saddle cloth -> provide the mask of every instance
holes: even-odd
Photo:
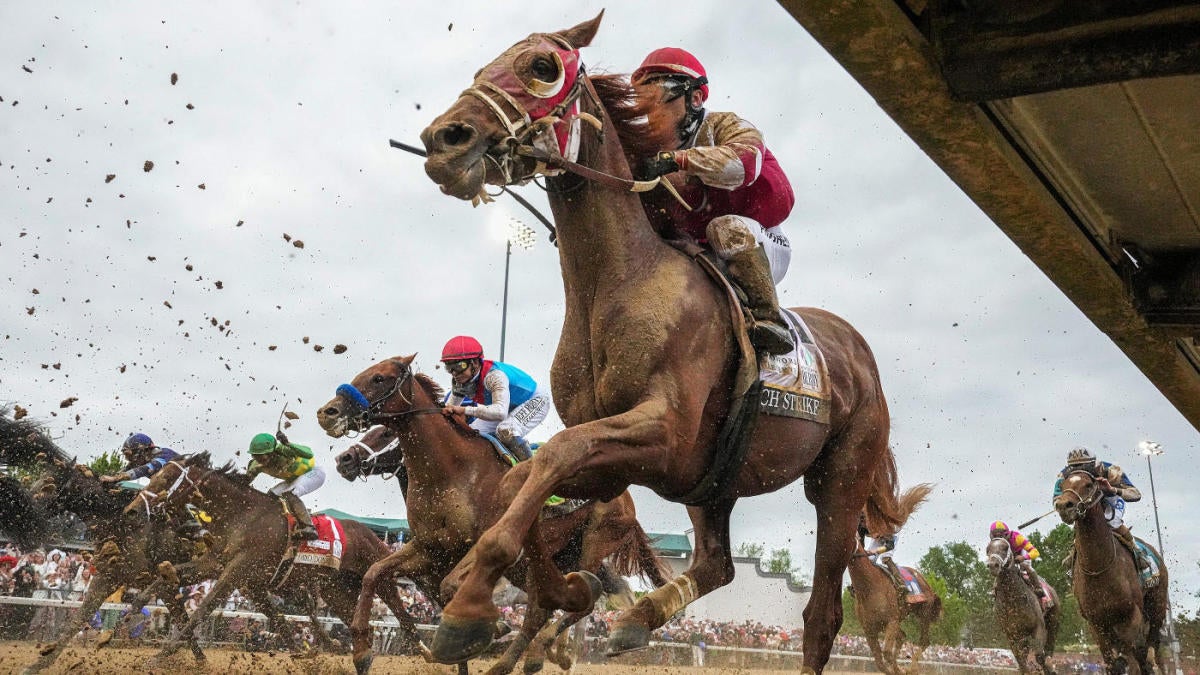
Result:
[[[313,515],[312,519],[314,526],[318,532],[318,538],[299,543],[297,547],[294,562],[327,567],[335,570],[340,569],[343,553],[344,533],[341,522],[326,515]],[[288,514],[289,533],[294,527],[295,521],[292,516]]]
[[[906,599],[909,604],[918,604],[924,602],[928,599],[922,588],[923,578],[918,570],[910,567],[898,567],[903,582],[908,590],[908,594]]]
[[[1044,611],[1049,609],[1055,605],[1053,592],[1051,586],[1043,579],[1039,579],[1040,585],[1044,593],[1044,597],[1040,600],[1043,611]]]
[[[825,424],[830,422],[830,389],[827,368],[823,355],[812,339],[810,331],[800,316],[788,309],[783,309],[780,316],[790,328],[796,343],[796,350],[784,355],[765,355],[759,360],[760,372],[759,376],[763,383],[763,387],[760,399],[760,413],[806,419]]]
[[[1149,568],[1142,571],[1140,579],[1143,589],[1148,590],[1156,587],[1159,583],[1162,566],[1162,562],[1155,551],[1140,539],[1135,538],[1136,544],[1150,564]]]

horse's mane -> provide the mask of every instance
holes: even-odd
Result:
[[[430,397],[439,405],[444,397],[445,393],[444,389],[434,381],[432,377],[423,373],[415,373],[414,378]]]
[[[652,106],[650,102],[639,99],[627,76],[619,74],[590,75],[590,80],[615,127],[620,141],[631,166],[637,166],[636,161],[664,150],[675,149],[679,144],[677,130],[669,127],[657,128],[648,121],[647,112]]]
[[[198,466],[199,468],[206,469],[215,474],[242,482],[246,482],[247,476],[244,472],[239,469],[235,460],[230,460],[221,466],[217,467],[213,466],[211,452],[206,450],[190,456],[187,463],[188,466]]]

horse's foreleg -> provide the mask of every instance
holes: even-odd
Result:
[[[881,673],[890,674],[890,671],[885,659],[883,648],[879,640],[878,632],[866,631],[865,637],[870,651],[875,661],[876,667]]]
[[[98,571],[93,579],[82,605],[72,617],[63,622],[54,641],[41,647],[39,657],[25,672],[39,672],[48,668],[54,663],[71,640],[93,616],[99,609],[105,598],[112,594],[119,584],[112,571]]]
[[[603,469],[615,462],[628,460],[630,453],[644,454],[652,449],[667,451],[675,445],[674,426],[666,420],[671,413],[665,403],[653,400],[620,415],[574,426],[556,434],[533,459],[520,464],[507,474],[495,496],[499,503],[508,503],[507,511],[482,535],[474,547],[473,565],[452,599],[445,607],[432,650],[436,660],[445,663],[456,663],[480,655],[491,642],[495,622],[499,615],[491,597],[493,588],[506,569],[517,560],[546,499],[560,486],[590,469]],[[589,602],[594,587],[590,579],[573,573],[565,581],[568,593],[564,606],[569,609],[583,609]]]
[[[608,641],[607,655],[611,656],[628,651],[645,648],[648,644],[651,631],[661,626],[674,615],[696,599],[729,583],[734,577],[729,531],[730,514],[736,499],[725,500],[687,509],[695,532],[695,549],[692,563],[688,570],[665,585],[645,595],[630,609],[618,616]]]
[[[397,618],[405,643],[421,650],[424,655],[428,651],[421,642],[415,621],[402,605],[394,580],[398,576],[413,578],[423,575],[431,565],[429,557],[418,540],[407,544],[395,552],[372,564],[363,576],[361,587],[348,624],[352,640],[352,658],[357,674],[368,672],[374,656],[371,650],[372,629],[370,622],[373,599],[378,595]]]
[[[518,633],[499,660],[484,675],[506,675],[512,672],[521,656],[525,655],[525,672],[540,672],[544,656],[535,638],[548,620],[552,612],[537,605],[531,596],[525,618]]]
[[[887,672],[899,675],[903,672],[898,663],[900,651],[904,640],[904,634],[898,619],[894,619],[888,622],[884,635],[883,649],[884,657],[888,668]]]
[[[187,620],[176,636],[166,642],[156,657],[160,659],[168,657],[177,651],[182,646],[181,642],[185,639],[192,640],[196,639],[195,632],[200,623],[208,618],[216,603],[224,601],[234,587],[234,579],[240,579],[245,573],[244,568],[248,559],[247,553],[239,553],[225,566],[224,571]]]

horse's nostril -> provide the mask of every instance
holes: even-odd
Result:
[[[332,406],[325,408],[322,412],[325,416],[332,417],[337,417],[340,413],[339,408]]]
[[[435,134],[435,140],[438,145],[442,147],[452,147],[464,144],[469,142],[475,137],[475,131],[471,126],[460,123],[450,123],[439,129]]]

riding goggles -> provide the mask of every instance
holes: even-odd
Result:
[[[470,360],[458,360],[454,361],[449,361],[445,363],[447,371],[454,375],[460,374],[466,371],[470,368],[472,361]]]

